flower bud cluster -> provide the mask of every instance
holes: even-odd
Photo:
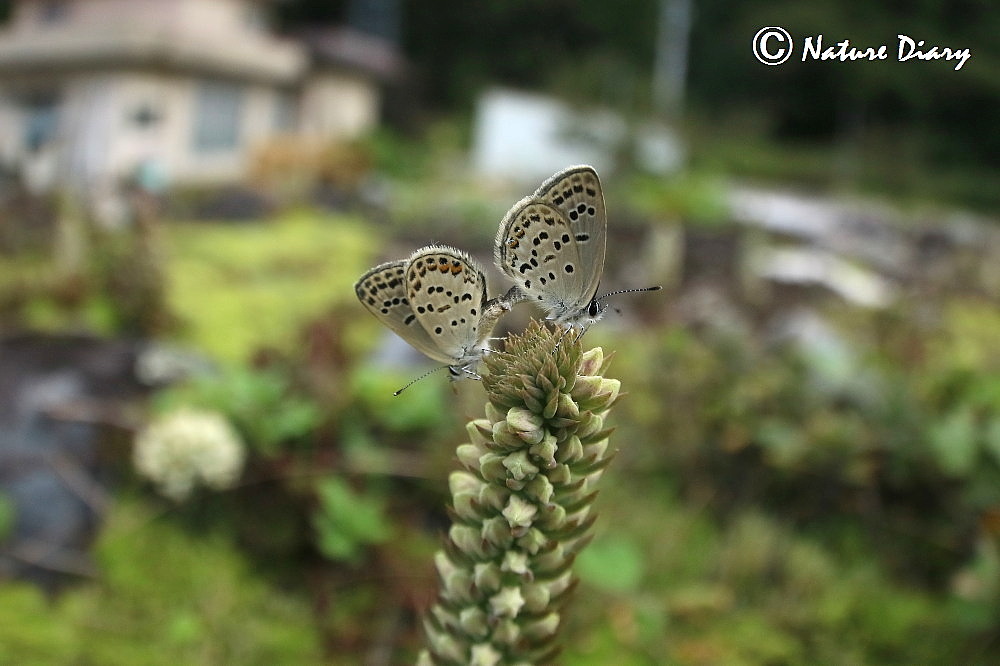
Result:
[[[218,491],[235,486],[242,471],[245,455],[244,444],[224,416],[215,412],[182,408],[155,421],[139,432],[135,440],[133,458],[134,465],[139,474],[154,482],[161,493],[177,502],[186,499],[199,484]]]
[[[607,443],[611,431],[604,427],[605,414],[619,396],[620,382],[600,376],[605,362],[600,347],[584,353],[572,334],[533,323],[523,335],[510,337],[503,352],[494,352],[485,359],[490,374],[483,379],[489,397],[485,417],[468,423],[468,442],[458,447],[457,456],[462,468],[449,478],[454,520],[444,549],[437,554],[435,562],[441,583],[439,599],[424,621],[428,642],[419,664],[536,664],[552,660],[559,650],[556,640],[561,608],[576,583],[570,568],[574,557],[588,542],[595,515],[590,511],[596,492],[592,488],[611,459]]]

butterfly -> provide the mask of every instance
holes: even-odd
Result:
[[[601,319],[607,307],[602,301],[608,296],[629,291],[652,291],[660,288],[633,289],[597,297],[605,260],[607,228],[606,208],[600,179],[594,167],[582,165],[566,168],[547,179],[535,193],[517,202],[501,221],[494,248],[494,259],[498,268],[514,281],[526,300],[534,301],[547,311],[549,320],[583,332],[591,325]]]
[[[419,351],[434,360],[446,364],[453,379],[464,377],[480,378],[473,368],[489,348],[489,336],[499,317],[511,307],[505,298],[487,300],[486,276],[475,260],[460,250],[443,245],[432,245],[417,250],[408,259],[383,263],[365,273],[355,284],[355,292],[364,307],[380,321]]]

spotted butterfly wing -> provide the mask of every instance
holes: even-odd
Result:
[[[446,246],[434,245],[418,250],[408,260],[405,275],[405,291],[411,310],[438,352],[438,356],[429,355],[450,365],[464,369],[479,360],[487,347],[486,341],[499,314],[499,309],[487,303],[486,276],[476,262],[463,252]]]
[[[507,214],[500,225],[495,246],[495,261],[499,269],[511,278],[526,296],[544,308],[553,321],[583,328],[600,318],[602,310],[595,298],[603,272],[606,244],[607,219],[602,189],[597,172],[591,166],[576,166],[565,169],[546,180],[534,194],[519,201]]]
[[[422,353],[433,359],[443,363],[451,363],[455,361],[442,351],[420,323],[412,310],[405,286],[405,276],[407,261],[400,260],[384,263],[370,270],[361,277],[355,285],[356,294],[364,307],[385,325]]]

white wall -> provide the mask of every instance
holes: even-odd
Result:
[[[230,34],[235,32],[260,31],[249,19],[253,11],[253,3],[246,0],[70,0],[65,20],[46,23],[42,18],[45,0],[22,0],[15,9],[11,21],[11,28],[19,32],[87,29],[95,27],[110,30],[118,26],[139,27],[157,27],[162,29],[201,33]]]
[[[324,73],[313,77],[304,90],[301,108],[301,129],[305,135],[323,140],[353,138],[371,130],[378,120],[379,110],[379,92],[376,85],[359,77],[348,74]]]

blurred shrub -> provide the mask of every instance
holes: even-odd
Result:
[[[0,492],[0,543],[4,540],[13,528],[16,515],[16,509],[13,502],[6,493]]]
[[[724,517],[740,507],[755,505],[822,537],[830,547],[840,548],[858,540],[872,548],[886,568],[942,590],[957,570],[971,559],[979,536],[996,529],[984,521],[1000,509],[1000,457],[996,456],[1000,395],[1000,359],[984,330],[1000,330],[993,307],[969,303],[950,309],[939,327],[922,331],[908,318],[856,315],[838,325],[851,350],[832,367],[820,350],[795,346],[770,347],[731,338],[700,339],[677,329],[661,339],[620,344],[618,358],[631,395],[622,407],[630,411],[636,439],[663,432],[649,449],[625,453],[631,464],[675,475],[688,498],[706,501]],[[966,332],[976,320],[978,333]]]
[[[722,180],[703,173],[685,172],[672,177],[652,176],[637,176],[631,179],[623,190],[626,202],[645,217],[658,221],[683,222],[702,227],[728,226],[730,222],[730,213],[726,198],[726,189]]]
[[[151,665],[239,663],[243,664],[320,663],[320,651],[309,604],[274,588],[255,575],[233,545],[218,537],[191,537],[167,521],[152,518],[145,506],[129,500],[118,501],[94,550],[102,574],[101,582],[86,582],[65,592],[55,603],[47,603],[33,587],[0,586],[0,662],[24,664],[147,664]]]
[[[445,372],[437,373],[408,386],[403,394],[397,396],[393,393],[407,382],[406,375],[394,372],[387,373],[384,368],[361,365],[352,377],[352,391],[368,422],[382,426],[389,430],[401,433],[436,429],[453,422],[455,417],[449,411],[441,386]]]
[[[321,553],[332,559],[355,563],[359,561],[362,547],[386,541],[390,535],[390,529],[384,513],[382,498],[372,494],[355,492],[342,478],[332,477],[320,482],[317,486],[319,505],[313,515],[313,524],[317,533],[317,545]]]
[[[286,445],[305,441],[320,423],[322,415],[318,405],[308,397],[294,389],[290,378],[277,369],[256,369],[240,366],[234,366],[217,375],[199,377],[162,393],[157,396],[157,406],[164,411],[190,406],[218,411],[223,414],[232,422],[249,445],[258,455],[275,456],[281,454]]]
[[[182,324],[184,341],[219,360],[244,362],[261,348],[294,349],[298,341],[300,323],[341,301],[355,301],[352,286],[357,278],[368,266],[379,240],[368,225],[354,219],[301,212],[287,214],[269,223],[253,225],[189,224],[169,226],[168,303]]]
[[[646,565],[646,559],[642,551],[632,539],[619,537],[617,538],[597,538],[575,559],[575,573],[584,581],[596,587],[611,591],[627,592],[636,590],[643,576],[643,570]]]

